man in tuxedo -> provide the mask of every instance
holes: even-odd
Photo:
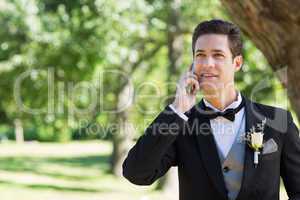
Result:
[[[166,107],[153,121],[130,151],[123,164],[123,175],[131,182],[138,185],[149,185],[166,173],[171,166],[177,166],[179,179],[179,200],[225,200],[229,199],[248,200],[279,200],[280,178],[281,176],[289,198],[293,200],[300,200],[300,142],[298,130],[289,111],[261,104],[249,100],[236,89],[233,76],[241,69],[243,63],[242,50],[243,46],[239,28],[234,24],[221,20],[211,20],[202,22],[195,28],[192,39],[193,63],[188,72],[181,77],[178,83],[174,102]],[[263,134],[263,142],[257,153],[258,157],[254,156],[254,150],[251,139],[253,133]],[[196,94],[199,90],[203,93],[203,99],[196,104]]]

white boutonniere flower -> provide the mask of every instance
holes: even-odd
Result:
[[[262,148],[263,144],[263,135],[265,135],[261,132],[254,132],[250,134],[251,138],[251,148],[252,148],[256,151],[257,151]]]
[[[242,140],[246,141],[250,148],[253,149],[254,153],[254,164],[256,168],[258,164],[258,157],[263,147],[264,125],[265,127],[266,121],[266,117],[259,125],[258,123],[256,128],[253,126],[250,130],[250,131],[246,133],[246,134]]]

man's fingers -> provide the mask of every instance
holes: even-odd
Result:
[[[186,83],[189,84],[191,83],[198,86],[199,88],[199,83],[197,79],[191,78],[190,78],[186,80]]]
[[[190,78],[186,80],[186,86],[188,89],[188,93],[191,94],[195,94],[197,90],[198,92],[199,88],[199,84],[198,81],[193,78]]]
[[[198,79],[197,75],[192,73],[188,73],[186,76],[187,80],[189,78],[194,78],[192,79],[198,80]]]
[[[197,75],[193,73],[190,71],[187,72],[181,76],[181,81],[179,83],[179,87],[185,90],[185,92],[189,95],[195,95],[199,89],[199,83]]]

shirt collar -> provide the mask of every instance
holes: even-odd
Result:
[[[206,106],[212,108],[214,111],[223,112],[227,109],[232,108],[234,109],[238,107],[242,101],[242,99],[241,95],[239,91],[237,91],[237,99],[234,101],[229,105],[221,111],[220,110],[216,108],[212,105],[206,100],[203,97],[203,101]]]

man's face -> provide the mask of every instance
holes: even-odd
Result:
[[[206,34],[200,36],[196,41],[195,45],[194,62],[194,70],[199,79],[200,86],[201,90],[203,90],[208,93],[214,93],[222,88],[231,87],[234,82],[234,76],[235,72],[239,70],[242,64],[242,57],[238,56],[233,59],[233,57],[229,47],[229,43],[227,35],[219,34]]]

